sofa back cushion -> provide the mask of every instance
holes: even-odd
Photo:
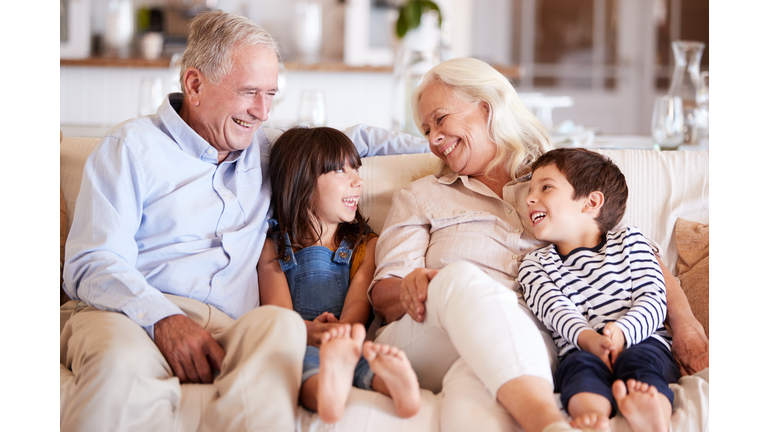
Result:
[[[629,189],[629,199],[624,221],[628,225],[636,226],[648,237],[660,245],[664,263],[674,274],[678,257],[675,244],[674,229],[677,218],[709,224],[709,151],[677,151],[665,152],[641,150],[598,150],[616,163],[625,175]],[[360,207],[375,232],[380,233],[389,210],[394,192],[417,179],[434,172],[439,160],[430,153],[421,154],[382,156],[364,158],[361,173],[365,185]],[[67,211],[66,231],[70,229],[84,164],[88,156],[101,139],[95,138],[65,138],[61,145],[61,188],[64,194]]]

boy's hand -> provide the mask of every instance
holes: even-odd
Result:
[[[615,364],[617,358],[623,351],[624,346],[625,342],[625,338],[622,330],[614,322],[610,322],[605,325],[603,332],[603,335],[609,338],[614,349],[611,351],[610,355],[611,367]]]
[[[604,335],[600,335],[595,331],[590,329],[580,332],[578,339],[578,344],[583,350],[591,352],[601,359],[611,372],[613,372],[611,357],[611,352],[615,349],[610,338]]]

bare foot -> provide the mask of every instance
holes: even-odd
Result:
[[[669,430],[669,424],[671,420],[671,404],[666,396],[658,392],[654,386],[631,379],[628,379],[626,385],[620,380],[615,381],[612,387],[612,391],[617,403],[619,410],[629,423],[634,432],[665,432]]]
[[[317,407],[320,418],[326,423],[335,423],[342,418],[347,399],[352,385],[355,367],[359,361],[363,342],[366,334],[364,326],[357,324],[351,325],[336,326],[321,336],[320,357],[320,370],[318,376]]]
[[[597,413],[592,413],[588,414],[584,414],[571,420],[570,425],[574,428],[579,429],[585,432],[600,431],[605,431],[609,430],[610,424],[609,418],[603,414]]]
[[[388,394],[394,401],[397,414],[401,417],[406,418],[416,415],[420,408],[420,390],[417,377],[405,353],[398,348],[387,345],[366,341],[363,346],[363,355],[368,361],[371,369],[375,374],[374,378],[379,377],[383,382],[386,388],[382,393]]]

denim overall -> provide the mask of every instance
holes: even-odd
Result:
[[[345,238],[335,253],[324,246],[310,246],[294,252],[286,234],[286,257],[279,263],[286,277],[289,287],[294,310],[305,320],[313,320],[324,312],[331,312],[336,318],[340,317],[349,286],[352,253],[352,244]],[[370,391],[374,373],[370,368],[367,361],[361,356],[354,373],[353,386]],[[303,365],[302,382],[319,372],[319,347],[307,346]],[[277,246],[279,232],[276,219],[269,220],[271,235]]]

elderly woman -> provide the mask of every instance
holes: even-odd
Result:
[[[377,341],[403,348],[411,361],[423,388],[443,392],[441,430],[513,430],[515,421],[528,432],[570,430],[554,399],[551,368],[557,360],[551,337],[526,308],[516,278],[519,264],[526,252],[544,245],[533,237],[525,206],[531,162],[551,148],[546,130],[523,105],[509,81],[484,62],[467,58],[448,61],[432,69],[414,93],[412,103],[415,121],[429,141],[432,152],[443,161],[442,174],[423,178],[396,193],[376,250],[377,270],[369,293],[376,312],[389,323],[377,337]],[[677,340],[679,327],[685,343],[678,347],[687,363],[695,358],[694,370],[702,368],[707,361],[707,343],[674,277],[664,268],[668,288],[669,318]]]

